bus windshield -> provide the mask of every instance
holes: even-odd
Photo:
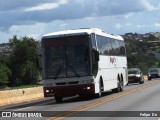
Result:
[[[90,67],[90,59],[89,40],[90,40],[88,35],[78,35],[76,36],[72,36],[62,37],[46,38],[42,39],[42,43],[44,50],[44,62],[45,78],[52,78],[56,79],[58,78],[73,77],[77,77],[90,75],[91,72]]]

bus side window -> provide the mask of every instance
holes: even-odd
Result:
[[[120,55],[120,48],[119,41],[114,39],[111,40],[113,51],[112,50],[113,54],[114,55]]]
[[[101,36],[97,35],[96,34],[97,45],[99,53],[99,54],[103,55],[103,44],[104,44]]]
[[[106,55],[110,55],[112,50],[111,41],[109,38],[105,38],[104,42],[105,40],[104,47],[105,48],[104,53]]]
[[[120,45],[120,54],[124,56],[125,54],[125,45],[124,41],[119,41]]]
[[[110,55],[112,49],[111,44],[111,42],[109,38],[105,37],[97,36],[97,44],[100,54],[105,55]]]

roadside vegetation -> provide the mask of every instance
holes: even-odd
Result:
[[[37,64],[38,53],[37,55],[38,47],[37,42],[35,39],[27,37],[17,38],[17,36],[12,36],[14,37],[10,39],[9,44],[12,51],[10,54],[1,54],[0,57],[0,84],[1,88],[5,88],[18,86],[31,85],[35,85],[39,82],[38,81],[40,75]]]
[[[159,49],[160,43],[156,43],[155,41],[160,40],[160,39],[152,35],[147,36],[149,37],[144,37],[144,35],[139,35],[135,33],[136,34],[132,34],[129,36],[123,36],[125,40],[126,46],[127,55],[128,63],[128,67],[131,68],[137,67],[141,69],[145,75],[146,74],[147,74],[149,68],[154,67],[160,67],[160,58],[156,58],[155,53],[160,53]],[[149,41],[153,41],[152,43]]]

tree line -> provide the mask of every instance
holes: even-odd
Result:
[[[159,50],[159,44],[155,44],[148,42],[151,40],[157,40],[157,38],[152,35],[151,37],[151,34],[148,38],[144,38],[141,40],[136,40],[133,38],[129,37],[129,38],[124,37],[125,39],[127,55],[128,63],[128,68],[132,68],[136,67],[140,68],[143,72],[145,74],[147,74],[149,68],[156,67],[160,67],[160,61],[159,59],[155,57],[155,52],[160,53]]]
[[[38,53],[37,55],[38,46],[37,42],[35,39],[28,37],[17,38],[16,34],[14,37],[9,40],[9,45],[12,50],[12,51],[9,55],[1,54],[0,57],[0,86],[2,87],[11,86],[9,87],[16,86],[33,84],[37,84],[40,73],[37,64],[37,59]]]

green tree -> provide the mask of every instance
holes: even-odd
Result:
[[[130,38],[125,39],[126,45],[127,57],[128,63],[128,67],[130,68],[134,67],[138,67],[142,69],[141,70],[145,73],[143,74],[147,74],[148,69],[151,67],[158,67],[158,65],[154,63],[157,63],[158,61],[158,59],[156,59],[154,54],[151,52],[152,53],[148,53],[148,51],[155,51],[156,47],[153,44],[149,43],[148,42],[149,39],[154,39],[154,36],[152,35],[150,35],[150,37],[144,39],[146,40],[140,41],[139,41],[135,39],[128,37]],[[158,52],[158,49],[157,50]]]
[[[159,45],[156,49],[156,52],[159,53],[160,53],[160,49]]]
[[[8,61],[8,56],[7,56],[3,53],[1,54],[0,55],[0,88],[2,86],[3,87],[8,85],[9,83],[9,79],[11,75],[11,71],[8,67],[7,65]]]
[[[38,48],[36,40],[35,40],[32,38],[27,37],[23,37],[19,39],[18,40],[17,36],[13,36],[12,40],[11,38],[10,41],[11,47],[13,50],[12,54],[10,56],[10,67],[12,71],[12,76],[10,80],[11,80],[10,82],[12,86],[31,84],[35,84],[37,83],[38,73],[39,72],[37,66],[37,52]]]
[[[11,70],[4,64],[0,63],[0,74],[1,72],[0,77],[0,86],[7,86],[7,85],[9,82],[9,78],[11,74]]]
[[[154,35],[150,34],[148,38],[148,40],[153,41],[157,39]]]

